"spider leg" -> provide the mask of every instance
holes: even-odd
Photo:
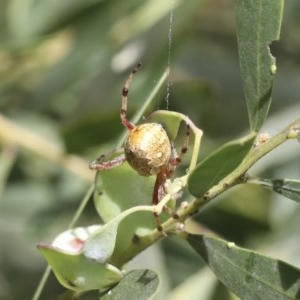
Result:
[[[166,171],[164,170],[157,174],[157,175],[153,191],[152,200],[152,204],[156,206],[163,197],[165,193],[164,190],[164,185],[166,181]],[[163,231],[162,228],[159,218],[159,214],[155,213],[154,212],[155,221],[157,230],[161,232]]]
[[[167,179],[171,177],[175,170],[177,165],[182,161],[182,158],[187,151],[188,149],[189,140],[190,134],[190,128],[189,124],[186,124],[186,136],[185,138],[179,155],[177,155],[176,151],[173,145],[172,146],[173,157],[171,157],[169,162],[169,166],[162,171],[158,174],[157,175],[154,187],[152,199],[152,203],[153,205],[157,205],[164,195],[165,193],[164,186]]]
[[[92,162],[95,163],[95,162],[99,164],[105,161],[106,157],[108,157],[112,155],[117,152],[124,152],[124,148],[115,148],[113,149],[108,152],[104,154],[101,154],[97,159]]]
[[[157,174],[157,175],[153,191],[152,199],[152,203],[153,205],[157,205],[164,195],[164,185],[166,181],[167,177],[166,176],[166,171],[164,170]]]
[[[157,175],[154,187],[153,193],[153,197],[152,201],[153,205],[154,205],[158,204],[165,194],[165,184],[169,170],[164,170]],[[179,217],[177,214],[172,211],[172,209],[167,206],[164,206],[163,209],[166,213],[174,219],[179,221]],[[159,219],[159,215],[160,214],[154,213],[155,221],[157,230],[161,232],[164,236],[165,235]]]
[[[174,219],[177,220],[179,220],[179,216],[175,213],[174,213],[172,209],[167,206],[165,206],[164,205],[163,210]]]
[[[124,162],[126,161],[125,155],[121,155],[109,161],[103,162],[101,162],[103,156],[100,156],[99,159],[93,161],[89,164],[89,168],[92,170],[102,171],[103,170],[107,170],[115,167],[120,165]]]
[[[179,155],[177,155],[176,150],[172,143],[172,156],[170,159],[168,167],[157,175],[154,187],[152,201],[153,205],[158,204],[163,197],[165,193],[165,186],[166,180],[172,176],[177,166],[181,162],[183,157],[186,153],[188,149],[190,134],[190,125],[186,122],[186,135],[181,148]],[[179,216],[173,212],[171,208],[164,206],[163,210],[175,220],[179,220]],[[159,220],[159,215],[154,214],[157,229],[162,232],[162,227]]]
[[[173,174],[176,168],[176,166],[180,164],[183,158],[183,157],[187,152],[189,144],[190,134],[191,128],[190,130],[190,126],[187,122],[186,125],[186,135],[181,148],[179,155],[178,156],[174,148],[173,151],[173,156],[170,160],[170,165],[172,166],[169,170],[167,178],[170,178]],[[174,147],[173,144],[172,147]]]
[[[124,86],[122,90],[122,105],[121,109],[120,114],[121,121],[124,126],[125,127],[129,130],[131,130],[136,126],[128,120],[126,114],[127,116],[127,101],[128,97],[129,89],[130,84],[134,76],[137,72],[141,65],[141,63],[138,63],[134,68],[126,81]]]

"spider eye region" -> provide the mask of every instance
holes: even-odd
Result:
[[[156,175],[166,168],[169,162],[171,155],[171,144],[167,134],[161,124],[155,123],[146,123],[137,126],[130,130],[127,139],[125,143],[125,155],[128,162],[134,170],[135,169],[140,175],[145,176]]]

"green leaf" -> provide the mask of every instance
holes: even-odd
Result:
[[[111,291],[99,299],[104,300],[108,300],[112,299],[114,300],[118,299],[127,300],[145,300],[152,299],[157,290],[159,286],[159,279],[158,274],[151,270],[134,270],[129,272],[125,275],[117,286],[110,290]]]
[[[119,215],[122,212],[133,207],[152,204],[152,195],[155,177],[154,176],[146,177],[141,176],[126,163],[122,164],[122,165],[112,169],[103,171],[97,173],[94,200],[96,208],[104,222],[108,222]],[[119,226],[114,253],[115,258],[122,255],[123,251],[132,244],[132,239],[135,234],[137,234],[141,236],[147,234],[156,227],[154,215],[146,211],[139,211],[127,217],[122,222],[121,226]],[[162,213],[161,220],[165,220],[168,216]]]
[[[168,135],[170,139],[170,140],[174,141],[176,138],[180,127],[180,123],[183,121],[182,116],[181,114],[176,112],[163,110],[158,110],[154,112],[147,118],[147,122],[151,122],[158,123],[162,124]]]
[[[84,244],[82,251],[87,258],[95,260],[103,263],[108,261],[114,251],[118,227],[122,219],[115,219],[101,227],[88,238]]]
[[[151,205],[152,197],[152,189],[153,191],[155,176],[146,177],[138,175],[137,172],[130,167],[127,162],[113,169],[97,172],[95,184],[96,185],[95,189],[94,202],[97,210],[105,224],[125,210],[138,205]]]
[[[255,138],[255,134],[251,134],[245,138],[230,142],[224,145],[213,153],[207,157],[201,162],[197,166],[190,175],[188,181],[188,188],[191,194],[197,197],[203,196],[208,190],[229,174],[235,169],[237,168],[251,148]]]
[[[300,180],[284,179],[260,179],[255,178],[249,180],[248,183],[257,184],[262,186],[273,191],[282,195],[299,203],[300,203]]]
[[[267,115],[270,106],[273,82],[276,71],[275,58],[271,55],[269,47],[272,41],[278,40],[279,38],[283,8],[283,0],[263,0],[237,0],[235,3],[238,45],[240,64],[243,79],[251,130],[255,131],[259,131]]]
[[[72,254],[61,251],[49,245],[42,244],[38,244],[38,248],[45,257],[50,265],[59,282],[67,288],[78,292],[96,289],[102,290],[107,288],[118,282],[122,276],[121,271],[109,264],[98,262],[87,257],[83,253],[77,254]]]
[[[120,223],[126,218],[132,214],[136,214],[143,210],[148,212],[151,217],[152,206],[140,206],[126,210],[110,221],[102,226],[91,226],[87,228],[79,228],[66,231],[58,236],[51,245],[42,244],[38,244],[38,248],[47,260],[60,283],[66,287],[75,291],[85,291],[95,289],[103,290],[111,286],[119,281],[121,277],[121,271],[108,262],[115,248],[117,234]]]
[[[232,291],[242,299],[278,299],[282,300],[289,299],[300,299],[300,270],[282,261],[270,258],[249,250],[237,247],[233,244],[220,239],[198,235],[189,234],[187,239],[190,244],[208,265],[218,278]]]
[[[112,265],[107,263],[114,250],[118,227],[120,223],[128,214],[124,213],[103,226],[92,226],[85,228],[77,228],[63,232],[55,239],[51,245],[39,244],[38,247],[47,260],[60,283],[66,287],[75,291],[85,291],[93,289],[97,289],[101,290],[111,286],[120,280],[121,276],[121,272]]]

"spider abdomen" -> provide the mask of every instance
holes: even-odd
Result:
[[[144,176],[155,175],[161,172],[166,166],[169,162],[171,155],[171,144],[166,132],[163,128],[161,124],[155,123],[144,123],[146,124],[139,125],[135,127],[129,131],[129,135],[125,143],[125,155],[128,162],[140,175]]]

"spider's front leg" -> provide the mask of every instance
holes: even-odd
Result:
[[[120,165],[124,162],[126,161],[126,159],[125,155],[121,155],[109,161],[103,162],[102,161],[104,156],[100,156],[99,159],[93,161],[89,164],[89,168],[92,170],[102,171],[103,170],[107,170],[116,167]]]

